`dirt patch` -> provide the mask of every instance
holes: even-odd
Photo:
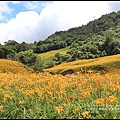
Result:
[[[66,70],[60,73],[63,75],[69,74],[73,74],[74,72],[74,70],[73,69],[70,69]]]

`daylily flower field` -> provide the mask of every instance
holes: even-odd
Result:
[[[64,76],[59,74],[52,75],[47,72],[37,73],[39,74],[27,72],[27,74],[23,72],[24,73],[14,73],[8,72],[10,73],[5,73],[1,72],[0,75],[0,118],[8,118],[6,119],[13,118],[27,119],[30,118],[43,119],[48,118],[55,119],[60,118],[73,119],[75,118],[80,119],[89,118],[120,118],[120,81],[120,77],[117,73],[113,75],[108,73],[106,74],[92,73],[88,73],[82,74],[79,72],[74,73],[71,77],[69,74]]]

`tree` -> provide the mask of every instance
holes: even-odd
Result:
[[[16,55],[16,60],[23,63],[24,64],[28,66],[30,66],[34,65],[37,60],[37,58],[36,54],[32,53],[34,52],[29,50],[27,51],[21,52]]]
[[[63,61],[63,54],[59,53],[56,53],[55,55],[56,59],[53,60],[56,61],[56,64],[61,64]]]
[[[18,52],[29,50],[29,49],[28,45],[23,42],[23,43],[17,45],[17,53],[20,53]]]
[[[26,50],[28,51],[21,52],[16,55],[16,60],[32,68],[36,71],[40,72],[44,70],[43,69],[44,60],[43,60],[36,54],[32,52],[34,51],[30,50]]]
[[[120,41],[115,39],[116,40],[112,40],[108,45],[109,49],[109,54],[116,54],[120,53]]]
[[[9,40],[6,42],[4,42],[6,46],[12,45],[13,46],[20,44],[14,40]]]
[[[40,72],[42,72],[44,67],[44,60],[43,60],[39,57],[37,57],[37,61],[35,63],[32,67],[35,71]]]
[[[74,60],[78,59],[80,56],[81,52],[78,50],[74,48],[73,48],[69,50],[65,53],[71,55],[73,59]]]
[[[4,59],[2,58],[7,59],[12,59],[12,61],[15,57],[15,51],[12,50],[7,47],[3,46],[1,47],[0,48],[0,58]]]
[[[44,66],[44,68],[50,68],[54,66],[55,65],[55,61],[54,60],[50,60],[46,62]]]
[[[103,45],[103,50],[105,50],[108,56],[109,55],[111,54],[111,50],[112,50],[110,47],[111,40],[112,42],[114,38],[114,35],[112,31],[107,31],[105,35],[105,41]]]

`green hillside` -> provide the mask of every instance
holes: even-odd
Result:
[[[66,54],[58,54],[56,60],[55,59],[56,64],[60,64],[65,62],[69,62],[81,59],[90,59],[102,57],[111,55],[120,54],[120,37],[119,33],[120,29],[120,11],[116,12],[114,12],[107,14],[103,15],[98,19],[93,20],[95,21],[90,21],[88,24],[77,27],[71,28],[65,31],[57,31],[53,34],[43,41],[39,41],[37,44],[36,48],[34,50],[35,53],[42,53],[57,49],[63,48],[67,46],[68,47],[69,45],[69,49],[66,52]]]
[[[84,25],[77,27],[71,28],[65,31],[57,31],[44,40],[43,41],[39,40],[38,42],[34,41],[34,43],[30,43],[30,44],[24,42],[20,43],[19,43],[14,40],[8,40],[8,42],[5,42],[5,45],[0,45],[0,58],[2,59],[6,59],[15,60],[20,62],[28,66],[33,68],[38,71],[40,70],[40,71],[45,68],[49,68],[57,65],[60,64],[66,63],[78,60],[91,59],[96,59],[101,57],[113,55],[120,54],[120,11],[116,12],[114,12],[107,14],[103,15],[98,19],[91,21],[85,25]],[[37,56],[39,56],[40,60],[39,60]]]
[[[54,57],[56,53],[66,54],[66,51],[70,48],[68,47],[60,49],[57,50],[54,50],[47,52],[39,54],[38,53],[39,58],[40,56],[42,60],[43,58],[45,61],[52,60]]]

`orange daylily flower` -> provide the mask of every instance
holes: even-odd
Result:
[[[5,94],[4,97],[4,102],[11,97],[10,96],[9,94]]]
[[[84,112],[82,112],[83,117],[86,118],[84,117],[88,116],[88,112],[86,111]]]
[[[99,104],[104,105],[104,101],[101,97],[100,99],[95,100],[97,106]]]
[[[63,106],[57,106],[59,107],[55,107],[55,109],[58,113],[59,115],[62,110],[63,110]]]
[[[6,98],[10,98],[10,95],[9,94],[5,94],[4,97]]]
[[[2,104],[1,106],[0,104],[0,110],[4,109],[3,108]]]
[[[117,97],[113,96],[109,96],[108,101],[109,99],[110,104],[116,101],[117,101]]]
[[[18,102],[20,103],[18,104],[23,104],[24,102],[24,100],[22,100]]]

